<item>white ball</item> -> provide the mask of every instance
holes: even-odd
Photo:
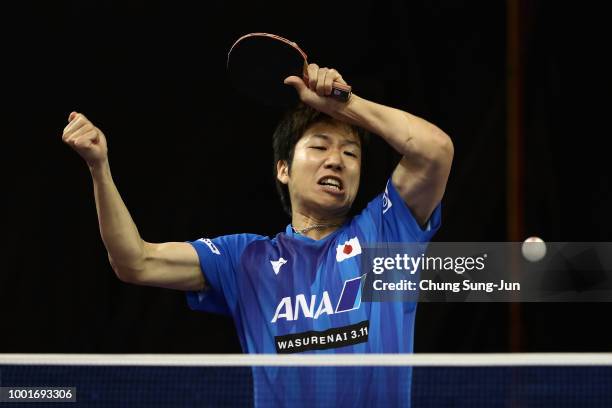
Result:
[[[522,254],[524,258],[531,262],[536,262],[541,260],[546,254],[546,245],[542,239],[538,237],[528,237],[523,243],[521,249]]]

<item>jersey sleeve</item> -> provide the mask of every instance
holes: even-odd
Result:
[[[205,282],[205,288],[198,292],[187,292],[187,301],[190,308],[194,310],[231,315],[235,312],[237,305],[237,276],[239,272],[241,255],[248,244],[258,238],[258,235],[246,234],[238,234],[217,237],[213,239],[203,238],[189,242],[195,249],[198,255],[201,269]]]
[[[421,227],[409,208],[389,179],[383,192],[372,200],[368,205],[354,220],[357,225],[364,233],[369,243],[384,242],[429,242],[441,225],[441,202],[436,206],[425,227]]]

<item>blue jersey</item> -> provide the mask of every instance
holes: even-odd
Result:
[[[247,353],[412,353],[416,304],[412,302],[361,302],[362,274],[359,261],[363,246],[384,242],[428,242],[440,226],[440,204],[436,207],[426,228],[421,228],[389,180],[384,192],[371,201],[363,211],[327,237],[317,241],[294,232],[291,226],[273,238],[251,234],[228,235],[210,239],[202,238],[191,243],[197,251],[207,288],[200,292],[188,292],[187,297],[191,309],[228,314],[233,317],[242,348]],[[255,367],[253,371],[255,402],[257,406],[371,406],[410,406],[411,372],[410,368],[392,369],[379,367],[349,368],[307,368]]]

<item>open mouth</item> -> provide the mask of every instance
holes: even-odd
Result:
[[[326,190],[339,193],[343,191],[343,185],[341,179],[338,178],[333,176],[325,176],[318,181],[318,184],[325,187]]]

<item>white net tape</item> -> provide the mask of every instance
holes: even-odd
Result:
[[[0,354],[0,365],[75,365],[136,366],[339,366],[438,366],[445,367],[482,366],[612,366],[612,353],[532,353],[426,354],[332,354],[307,355],[241,354]]]

